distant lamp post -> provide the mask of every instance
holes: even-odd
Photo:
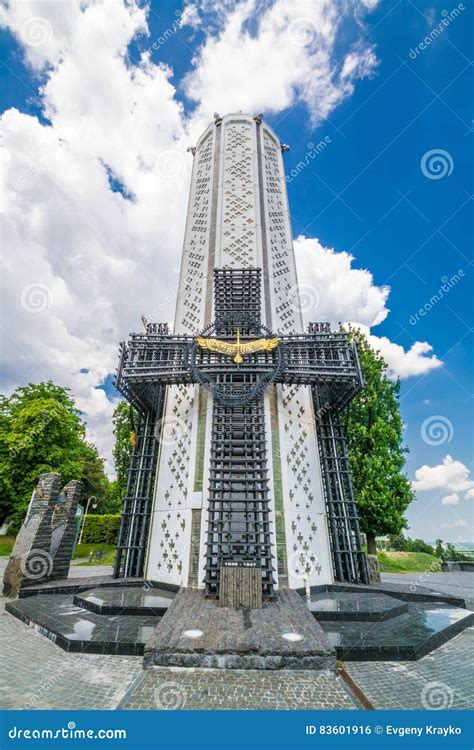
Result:
[[[90,496],[87,501],[85,512],[83,516],[81,529],[78,544],[81,544],[83,534],[85,525],[86,517],[89,510],[90,503],[92,502],[92,509],[95,510],[98,504],[96,496]]]

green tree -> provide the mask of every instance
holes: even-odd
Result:
[[[457,559],[457,556],[455,548],[453,544],[451,543],[447,543],[446,548],[446,554],[445,552],[446,559],[452,561]]]
[[[73,479],[82,479],[86,487],[86,493],[102,495],[106,490],[107,483],[102,464],[95,447],[85,442],[85,428],[80,415],[67,389],[48,382],[19,387],[9,398],[2,397],[0,405],[0,481],[2,492],[0,520],[11,519],[16,527],[21,525],[33,490],[40,474],[47,472],[60,472],[64,484]]]
[[[443,545],[443,540],[441,539],[436,539],[435,546],[435,556],[441,559],[443,559],[445,552]]]
[[[128,472],[133,448],[131,436],[137,421],[137,414],[126,401],[121,401],[114,410],[113,418],[115,442],[113,453],[115,468],[117,477],[116,484],[116,492],[120,499],[124,497],[126,490]]]
[[[365,383],[363,391],[353,399],[347,411],[347,436],[350,464],[355,494],[361,517],[361,526],[366,535],[369,554],[376,554],[375,536],[388,534],[397,535],[406,527],[404,512],[414,497],[409,480],[403,471],[407,449],[402,446],[402,423],[399,404],[400,383],[387,378],[387,365],[380,354],[371,348],[366,338],[360,331],[351,329],[349,333],[357,343],[361,367]]]

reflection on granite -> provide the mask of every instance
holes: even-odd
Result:
[[[143,586],[134,588],[130,587],[122,589],[112,588],[100,588],[77,594],[73,597],[75,604],[88,610],[99,614],[132,615],[163,615],[176,595],[174,592],[158,588],[152,588],[145,590]]]
[[[314,593],[309,604],[310,609],[319,621],[327,620],[378,621],[397,616],[408,611],[408,607],[406,603],[392,597],[380,593],[348,592],[338,592]]]
[[[371,623],[352,621],[348,622],[334,621],[322,621],[321,626],[328,636],[337,653],[338,658],[351,661],[368,660],[409,660],[418,659],[444,643],[472,623],[474,614],[464,609],[450,607],[442,603],[435,605],[428,603],[408,603],[408,612],[386,620]]]
[[[28,624],[34,626],[36,630],[44,635],[67,651],[108,654],[122,654],[138,655],[143,654],[145,644],[151,635],[160,618],[155,615],[151,616],[135,615],[105,616],[91,612],[72,603],[70,595],[42,595],[9,602],[5,605],[6,610]]]

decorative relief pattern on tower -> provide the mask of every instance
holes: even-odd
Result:
[[[223,145],[224,153],[223,176],[221,199],[222,203],[221,216],[221,266],[225,268],[238,268],[256,265],[257,251],[257,238],[256,234],[257,222],[257,211],[255,191],[255,163],[253,145],[252,126],[250,122],[241,121],[224,124],[224,140]]]
[[[191,443],[197,405],[195,397],[196,386],[168,386],[166,406],[161,426],[162,435],[152,522],[151,541],[146,574],[153,579],[159,574],[161,579],[178,584],[183,582],[183,569],[189,549],[189,542],[191,530],[189,500],[193,478],[191,474],[192,458]],[[212,128],[197,148],[194,162],[187,224],[175,320],[175,333],[194,333],[202,328],[204,321],[204,308],[210,237],[214,157],[213,153],[214,137]]]
[[[293,251],[288,221],[286,198],[280,164],[281,157],[279,145],[264,127],[263,130],[264,171],[268,249],[270,256],[270,264],[271,272],[270,285],[273,286],[274,306],[277,318],[274,326],[283,332],[296,332],[301,330],[300,314],[294,305],[294,295],[291,291],[296,284],[296,277],[289,260]]]
[[[183,266],[181,272],[180,285],[175,323],[175,333],[182,332],[194,332],[200,329],[203,323],[202,319],[203,287],[207,273],[211,216],[213,163],[213,135],[212,130],[200,145],[196,153],[189,207],[188,225],[186,230],[185,249],[183,256]]]

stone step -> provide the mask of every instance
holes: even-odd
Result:
[[[381,621],[398,616],[409,611],[407,603],[381,593],[349,592],[342,591],[338,592],[329,592],[322,594],[313,593],[308,606],[318,621]]]
[[[66,651],[114,655],[143,655],[145,646],[160,618],[155,615],[118,615],[101,615],[87,610],[74,604],[71,595],[49,595],[31,596],[23,599],[7,602],[5,606],[6,611],[13,615],[55,643]]]
[[[161,616],[165,613],[176,594],[165,589],[153,588],[146,590],[142,586],[134,588],[130,587],[122,589],[116,588],[98,588],[75,594],[73,598],[74,604],[87,610],[102,615],[123,615],[136,616],[140,615]]]
[[[429,653],[474,623],[474,613],[444,604],[420,603],[409,602],[407,612],[395,617],[372,623],[358,621],[320,620],[320,624],[336,651],[338,659],[349,661],[397,661],[416,660]]]

